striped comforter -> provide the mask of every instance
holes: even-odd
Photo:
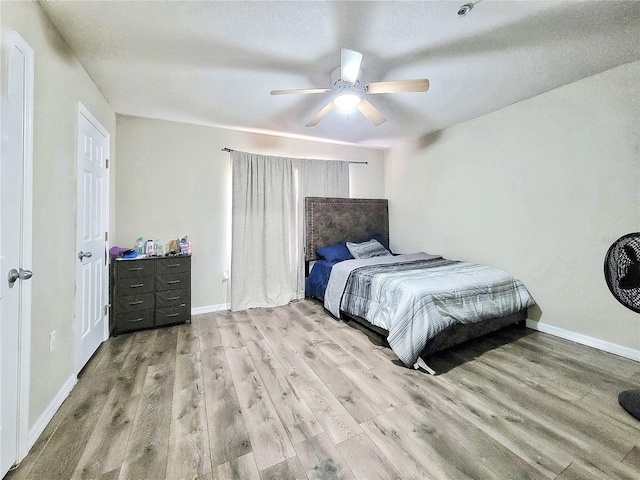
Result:
[[[481,265],[449,260],[436,256],[421,253],[341,262],[333,267],[325,295],[325,307],[339,318],[340,310],[363,318],[373,324],[389,331],[388,343],[405,365],[412,366],[417,360],[427,341],[453,324],[479,322],[486,319],[509,315],[534,304],[534,300],[521,282],[502,270]]]

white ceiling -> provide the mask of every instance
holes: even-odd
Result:
[[[624,63],[640,59],[640,1],[482,1],[464,18],[455,13],[465,0],[452,1],[302,2],[115,1],[41,2],[43,8],[117,113],[137,116],[295,136],[305,136],[377,147],[387,147],[406,137],[420,137]],[[363,52],[364,82],[428,77],[431,85],[428,93],[407,93],[370,96],[370,100],[389,121],[376,128],[357,111],[347,116],[336,109],[313,128],[303,126],[331,99],[328,95],[269,96],[271,89],[330,87],[330,72],[340,64],[340,49],[344,47]]]

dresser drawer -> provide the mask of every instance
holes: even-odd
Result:
[[[125,278],[136,278],[154,276],[155,272],[155,265],[153,261],[149,260],[123,260],[119,261],[115,261],[116,275],[116,280],[118,283]]]
[[[153,276],[146,276],[142,277],[128,277],[122,278],[117,282],[116,295],[119,296],[125,296],[138,294],[152,292],[154,291],[155,281]]]
[[[156,309],[155,314],[155,323],[157,326],[188,322],[191,318],[191,311],[190,304],[186,304],[179,306]]]
[[[117,313],[126,312],[139,311],[154,308],[154,293],[146,293],[142,294],[116,297],[115,302],[115,309]]]
[[[115,327],[117,333],[120,333],[154,327],[154,309],[149,309],[147,310],[120,313],[118,316]]]
[[[162,308],[174,306],[179,306],[185,304],[189,304],[191,295],[190,289],[183,289],[181,290],[168,290],[160,291],[155,293],[155,304],[156,308]]]
[[[157,260],[157,274],[160,275],[177,273],[184,272],[190,272],[190,265],[191,257],[183,257],[177,256],[175,257],[169,257]]]
[[[156,291],[171,290],[179,289],[190,288],[190,279],[191,277],[190,272],[182,272],[178,273],[163,275],[157,275],[156,280]]]

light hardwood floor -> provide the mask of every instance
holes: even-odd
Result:
[[[190,324],[114,337],[105,342],[86,366],[72,392],[20,466],[6,479],[67,479],[71,478],[130,479],[356,479],[588,479],[640,478],[640,423],[618,407],[617,394],[623,389],[640,388],[640,364],[522,327],[515,326],[433,356],[428,363],[441,373],[435,377],[401,367],[393,352],[365,333],[327,315],[318,303],[306,300],[285,307],[195,316]]]

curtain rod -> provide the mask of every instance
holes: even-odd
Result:
[[[368,165],[368,162],[366,161],[348,161],[349,164],[363,164]],[[221,149],[223,151],[230,152],[230,153],[235,151],[226,147],[225,147]]]

